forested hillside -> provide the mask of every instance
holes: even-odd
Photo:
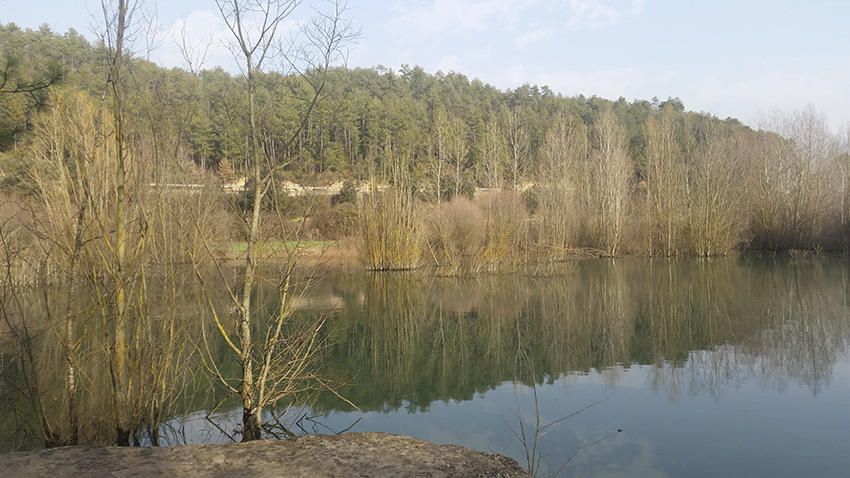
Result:
[[[530,214],[539,210],[557,231],[559,247],[586,246],[615,256],[624,249],[663,255],[691,254],[714,255],[742,247],[775,249],[837,247],[844,242],[847,218],[847,144],[831,134],[824,119],[813,111],[781,118],[769,125],[777,133],[755,131],[736,120],[687,111],[680,99],[615,101],[594,97],[564,97],[544,87],[526,85],[506,92],[456,72],[430,74],[418,67],[353,69],[337,67],[328,71],[315,109],[308,113],[311,72],[287,71],[282,65],[271,65],[257,72],[257,117],[263,151],[283,178],[305,183],[325,183],[347,179],[395,184],[403,177],[418,199],[435,205],[458,196],[472,197],[476,187],[523,191]],[[145,168],[151,183],[186,181],[188,176],[229,179],[247,175],[250,148],[244,76],[219,69],[164,69],[135,55],[128,64],[127,113],[135,144],[149,156],[152,167]],[[83,91],[95,104],[105,97],[107,87],[102,48],[73,31],[57,35],[46,26],[32,32],[11,24],[0,27],[0,39],[7,91],[17,82],[57,81],[55,86],[25,94],[0,94],[0,144],[4,187],[25,191],[31,189],[25,172],[34,118],[51,107],[50,91]]]
[[[685,114],[681,100],[611,101],[596,97],[562,97],[545,86],[524,86],[506,92],[456,72],[432,75],[415,66],[404,66],[398,71],[381,67],[334,70],[327,81],[326,99],[310,118],[310,123],[291,151],[281,152],[293,160],[287,169],[298,175],[333,173],[366,178],[375,166],[381,172],[382,149],[390,147],[423,159],[441,134],[447,143],[463,142],[462,172],[467,186],[497,187],[498,179],[487,174],[486,161],[494,130],[507,144],[502,161],[506,170],[514,168],[508,149],[519,149],[519,176],[530,180],[540,169],[538,152],[553,121],[561,113],[577,117],[590,126],[603,109],[611,105],[628,132],[630,153],[641,163],[646,153],[645,120],[666,106],[694,121],[715,121],[704,115]],[[246,136],[243,77],[219,69],[203,70],[196,75],[180,69],[165,69],[137,57],[132,62],[131,106],[139,128],[149,122],[163,128],[162,136],[181,136],[184,144],[174,162],[189,160],[214,172],[222,160],[230,160],[237,171],[244,167]],[[24,78],[40,78],[52,71],[62,72],[61,87],[85,91],[95,99],[102,97],[106,89],[101,50],[72,29],[64,34],[54,33],[46,26],[36,31],[24,30],[12,24],[0,26],[0,42],[6,65],[13,65]],[[292,91],[302,86],[296,77],[264,72],[258,90],[263,127],[270,139],[284,141],[293,128],[299,103],[291,101]],[[1,96],[0,150],[10,153],[17,143],[26,142],[33,114],[49,106],[46,89],[34,95],[5,95]],[[513,129],[523,130],[515,145],[508,141],[507,131]],[[507,174],[500,180],[510,182],[513,175]],[[739,127],[733,119],[725,123]]]

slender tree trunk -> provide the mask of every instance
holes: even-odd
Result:
[[[442,159],[438,158],[439,163],[436,169],[436,197],[438,207],[441,203],[442,195],[441,181],[442,173]]]
[[[459,197],[460,191],[460,178],[461,174],[460,173],[461,169],[460,158],[456,158],[455,171],[455,184],[454,197]]]
[[[120,446],[129,446],[130,427],[127,414],[129,406],[127,368],[126,357],[127,353],[126,334],[126,282],[125,259],[127,238],[125,216],[125,191],[126,173],[125,169],[126,149],[124,138],[124,120],[122,78],[124,39],[128,9],[128,0],[119,0],[113,57],[110,66],[110,82],[113,99],[113,118],[116,138],[115,203],[114,292],[113,312],[114,316],[114,335],[111,370],[113,389],[113,403],[116,434],[116,444]]]
[[[263,190],[256,119],[255,79],[251,57],[247,55],[247,70],[249,110],[249,123],[251,139],[250,154],[253,182],[253,199],[245,258],[245,270],[242,293],[239,327],[242,371],[241,396],[243,407],[243,430],[242,441],[259,440],[261,436],[259,409],[254,397],[255,387],[253,375],[253,349],[251,323],[251,297],[255,280],[256,254],[256,244],[259,232]]]
[[[69,270],[69,277],[66,302],[63,344],[65,353],[66,373],[65,381],[68,404],[69,436],[68,445],[77,445],[79,437],[79,419],[77,407],[76,353],[74,328],[75,318],[73,303],[76,297],[76,287],[77,283],[76,272],[83,245],[83,231],[89,194],[85,194],[78,213],[72,255]]]

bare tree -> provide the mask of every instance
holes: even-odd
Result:
[[[835,138],[831,133],[824,117],[813,108],[787,115],[777,115],[762,124],[763,131],[760,135],[760,152],[753,157],[755,164],[750,195],[754,196],[750,202],[753,213],[752,223],[755,246],[771,249],[814,249],[822,247],[830,221],[836,223],[840,221],[840,175],[834,174],[835,158],[839,150]]]
[[[443,188],[442,183],[444,172],[444,167],[448,160],[448,156],[450,129],[450,124],[448,116],[444,108],[440,107],[435,112],[432,125],[432,133],[428,142],[428,168],[433,184],[435,201],[438,205],[441,203],[443,195]]]
[[[529,132],[520,108],[515,108],[507,114],[505,128],[507,136],[507,143],[510,163],[509,164],[512,186],[513,190],[519,190],[521,177],[525,170],[529,157],[531,146]]]
[[[215,369],[219,378],[242,402],[242,441],[261,439],[261,417],[264,407],[273,404],[291,392],[295,379],[303,377],[316,343],[316,328],[301,341],[291,337],[287,344],[283,325],[290,312],[293,262],[283,269],[277,284],[279,295],[278,312],[267,329],[263,340],[258,343],[252,336],[257,321],[252,306],[252,296],[255,289],[259,262],[258,245],[261,239],[261,211],[264,198],[275,190],[275,172],[285,165],[275,154],[278,148],[272,143],[260,144],[265,135],[260,130],[256,98],[257,86],[265,64],[273,54],[279,54],[283,68],[299,76],[311,89],[310,97],[304,99],[305,103],[298,126],[289,137],[284,149],[299,137],[315,106],[324,96],[325,79],[330,66],[343,59],[344,45],[355,37],[350,24],[344,17],[346,5],[339,1],[333,3],[330,13],[317,12],[311,23],[303,28],[303,42],[279,48],[278,34],[283,24],[300,4],[300,0],[216,0],[219,11],[231,34],[233,51],[239,59],[246,84],[248,106],[250,193],[251,200],[246,225],[246,246],[240,294],[229,292],[239,313],[234,341],[215,310],[211,310],[218,330],[233,353],[237,355],[241,364],[241,375],[238,386],[234,386]],[[281,352],[290,353],[291,360],[282,361]]]
[[[467,158],[469,153],[469,143],[467,127],[462,118],[454,116],[449,120],[449,155],[454,167],[454,197],[459,197],[461,193],[463,180],[462,176],[465,171]]]
[[[593,173],[595,192],[595,210],[597,222],[596,233],[598,245],[610,256],[616,256],[620,249],[630,197],[630,180],[633,174],[633,167],[625,146],[625,131],[612,109],[605,109],[598,119],[593,132],[594,147],[593,156]]]
[[[691,253],[701,256],[725,255],[733,249],[741,238],[743,226],[741,203],[745,158],[743,154],[747,140],[743,133],[733,133],[725,131],[717,123],[706,123],[697,134],[699,142],[689,160],[688,183],[688,231]]]
[[[757,248],[775,249],[785,244],[785,239],[780,236],[784,212],[784,176],[790,156],[790,148],[785,140],[778,135],[760,131],[751,148],[747,165],[750,170],[747,176],[747,201],[749,205],[749,225],[752,245]]]
[[[850,206],[850,187],[847,186],[850,181],[850,124],[849,122],[839,140],[840,142],[840,148],[836,158],[836,166],[840,174],[840,186],[841,196],[840,201],[841,205],[840,210],[840,230],[842,246],[845,250],[849,246],[848,239],[850,239],[850,231],[848,231],[848,217],[850,217],[848,210],[848,206]]]
[[[784,119],[782,127],[783,134],[791,140],[794,146],[794,175],[791,184],[793,190],[791,198],[791,229],[800,248],[810,244],[820,247],[816,238],[823,230],[829,220],[830,208],[833,202],[829,200],[830,193],[828,177],[832,176],[832,161],[838,150],[835,137],[831,133],[825,116],[810,107],[805,110],[794,113]]]
[[[435,110],[432,125],[432,133],[428,143],[429,155],[429,171],[432,177],[434,192],[437,204],[441,202],[444,188],[442,184],[445,167],[451,167],[453,171],[453,196],[459,196],[462,188],[463,174],[465,170],[469,152],[469,146],[468,129],[462,118],[450,114],[441,106]]]
[[[420,266],[425,242],[422,212],[417,208],[413,182],[410,177],[410,153],[405,151],[396,154],[391,144],[385,148],[385,161],[392,169],[390,176],[393,188],[385,192],[378,191],[377,185],[373,179],[372,190],[359,202],[360,232],[359,246],[362,259],[367,269],[375,271],[400,270],[411,270]]]
[[[38,235],[46,240],[39,243],[47,256],[57,263],[65,273],[66,293],[61,339],[65,365],[65,390],[68,407],[68,436],[62,440],[57,436],[54,441],[75,445],[79,436],[79,417],[77,409],[78,367],[78,339],[75,332],[78,315],[74,302],[82,274],[80,270],[86,245],[91,239],[91,215],[89,211],[92,200],[92,190],[89,164],[103,159],[105,141],[99,130],[100,114],[81,93],[67,96],[53,95],[54,108],[38,119],[36,130],[38,140],[35,146],[36,157],[30,165],[29,173],[35,182],[38,194],[43,204],[44,218],[39,225]]]
[[[580,197],[588,190],[585,184],[587,178],[588,144],[587,129],[580,120],[562,113],[548,131],[540,151],[542,163],[539,183],[541,188],[540,207],[542,211],[544,230],[541,240],[547,242],[550,248],[564,252],[571,246],[582,212]]]
[[[479,163],[479,179],[485,187],[499,189],[503,187],[504,183],[504,173],[507,162],[507,157],[508,151],[507,144],[503,130],[498,120],[494,118],[488,121],[483,132],[481,139],[478,143],[480,148],[479,154],[481,159]]]
[[[0,217],[0,282],[0,325],[3,329],[4,349],[16,350],[16,365],[22,376],[22,383],[15,389],[25,398],[37,421],[40,434],[46,447],[60,446],[68,444],[73,422],[68,423],[69,428],[62,434],[63,424],[56,417],[57,407],[51,407],[45,398],[45,389],[50,388],[44,382],[42,371],[46,367],[42,367],[35,338],[45,333],[44,327],[31,318],[22,299],[24,282],[21,265],[28,263],[31,259],[25,251],[31,248],[28,240],[24,223],[18,215],[24,211],[18,211]]]
[[[649,234],[649,255],[672,256],[678,254],[679,239],[685,207],[685,188],[684,153],[680,138],[682,134],[681,125],[674,110],[667,106],[655,117],[650,117],[646,124],[647,134],[647,159],[646,176],[647,206]]]
[[[113,410],[116,433],[116,442],[120,447],[129,445],[130,433],[135,426],[132,414],[132,385],[128,370],[129,350],[127,341],[128,325],[128,294],[139,270],[132,270],[128,261],[128,225],[132,223],[140,227],[139,232],[144,235],[144,218],[132,217],[128,213],[127,187],[131,180],[128,174],[128,163],[132,158],[128,140],[127,83],[129,52],[135,34],[139,26],[134,19],[140,5],[136,0],[102,0],[103,24],[101,34],[101,39],[106,49],[107,82],[111,101],[114,179],[112,183],[114,199],[111,210],[111,225],[102,217],[98,218],[102,234],[106,239],[103,266],[112,280],[113,296],[109,303],[113,333],[110,358],[113,393]],[[139,256],[145,240],[136,240],[133,256]]]

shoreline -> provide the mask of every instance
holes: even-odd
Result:
[[[246,477],[273,476],[296,477],[369,476],[488,477],[529,477],[516,460],[498,454],[481,452],[455,445],[440,445],[406,436],[371,432],[338,435],[313,435],[282,441],[267,440],[219,445],[190,445],[155,448],[107,448],[66,447],[36,451],[0,454],[0,476],[12,476],[22,478],[50,476],[125,477],[175,476],[186,477]]]

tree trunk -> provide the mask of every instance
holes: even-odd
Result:
[[[127,241],[125,215],[125,184],[126,180],[125,159],[123,95],[121,80],[125,27],[128,8],[127,0],[119,0],[114,50],[110,70],[110,81],[113,99],[113,117],[116,141],[115,200],[115,268],[114,279],[115,283],[113,311],[114,315],[114,332],[111,370],[113,389],[113,402],[116,436],[116,445],[121,446],[129,446],[130,426],[127,414],[129,405],[127,367],[126,357],[127,353],[126,334],[126,283],[125,258]]]
[[[255,79],[251,57],[247,56],[247,71],[249,102],[249,123],[251,139],[250,154],[253,182],[253,201],[245,257],[245,270],[242,293],[239,326],[241,357],[242,379],[240,392],[243,406],[243,430],[242,441],[260,440],[260,418],[257,404],[254,399],[255,389],[253,374],[253,349],[251,323],[251,297],[255,280],[256,252],[256,244],[259,232],[263,191],[256,119],[255,88]]]
[[[79,419],[76,400],[77,394],[75,341],[74,326],[74,313],[73,302],[76,297],[76,271],[83,245],[83,231],[87,207],[88,195],[85,193],[78,213],[73,250],[69,270],[69,278],[66,305],[63,344],[65,353],[66,373],[65,381],[68,404],[69,435],[68,444],[73,446],[78,444],[79,432]]]

